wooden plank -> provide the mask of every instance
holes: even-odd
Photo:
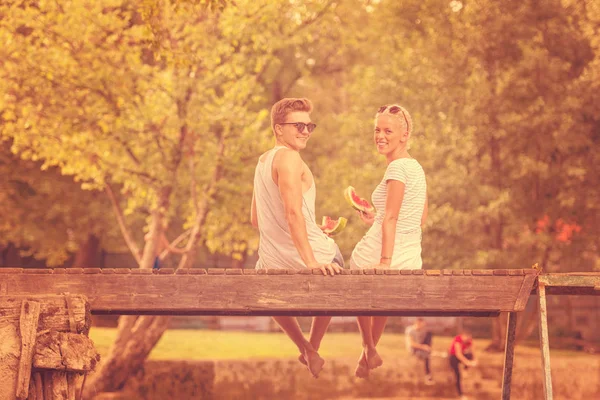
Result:
[[[127,268],[115,268],[114,271],[115,274],[129,274],[131,273],[131,269]]]
[[[0,296],[0,319],[4,321],[18,323],[20,316],[22,301],[31,300],[39,301],[40,305],[40,312],[38,324],[39,331],[48,330],[61,331],[65,332],[70,331],[69,314],[67,307],[65,296],[61,295],[44,295],[42,296],[33,294],[28,296],[18,296],[12,295]],[[77,333],[87,333],[91,325],[91,318],[89,312],[89,305],[84,296],[72,294],[72,309],[75,328]],[[61,276],[65,281],[76,278],[72,276],[51,274],[53,275],[38,275],[47,277],[54,276],[54,277]],[[60,292],[66,286],[62,285],[58,285],[55,290]],[[31,278],[34,276],[30,275],[25,278]],[[34,291],[33,285],[29,290]],[[43,291],[38,290],[38,293],[43,293]]]
[[[224,275],[225,273],[225,269],[223,268],[209,268],[208,270],[208,274],[211,275]]]
[[[98,274],[102,273],[102,269],[100,268],[84,268],[83,271],[83,273],[88,274]]]
[[[50,391],[52,395],[51,399],[56,400],[70,400],[69,397],[67,374],[66,372],[54,371],[49,373],[50,379],[44,383],[51,386]]]
[[[514,348],[516,332],[517,318],[517,312],[509,312],[506,337],[505,352],[502,387],[502,400],[510,400],[514,355]]]
[[[66,332],[49,332],[38,337],[35,347],[33,358],[33,366],[37,368],[76,372],[93,371],[100,359],[100,356],[94,347],[94,343],[85,335]]]
[[[33,372],[30,384],[29,394],[27,400],[44,400],[43,389],[43,383],[42,376],[40,372]]]
[[[16,397],[16,386],[19,362],[19,358],[21,351],[17,320],[12,323],[0,323],[0,400],[14,400]],[[2,321],[1,316],[0,321]]]
[[[600,287],[600,273],[570,273],[568,274],[544,274],[539,276],[539,282],[545,285],[546,293],[548,295],[600,295],[600,291],[594,289],[596,287]]]
[[[536,275],[523,275],[523,282],[518,294],[517,299],[515,305],[515,311],[523,311],[525,308],[529,300],[531,292],[535,286],[536,280]]]
[[[102,271],[103,274],[113,274],[115,273],[115,269],[113,268],[103,268]]]
[[[538,287],[539,315],[539,331],[540,345],[542,356],[543,386],[544,392],[544,400],[553,400],[550,358],[549,339],[547,323],[547,316],[546,293],[544,283],[540,282]]]
[[[66,268],[66,273],[69,274],[83,274],[84,271],[83,268],[68,268],[67,270]]]
[[[153,270],[148,268],[136,268],[130,270],[130,273],[136,275],[151,275],[153,274]]]
[[[228,268],[230,269],[226,269],[225,272],[226,275],[241,275],[243,274],[243,270],[240,268]]]
[[[92,312],[97,314],[198,315],[415,315],[420,312],[447,316],[452,315],[495,314],[501,311],[514,311],[526,276],[518,276],[404,275],[350,275],[324,276],[319,274],[271,275],[261,274],[259,269],[256,275],[226,275],[223,270],[221,275],[163,275],[105,274],[57,275],[11,275],[8,295],[32,295],[40,293],[59,294],[67,289],[72,293],[85,293],[90,303]]]
[[[48,268],[25,268],[24,270],[23,268],[23,273],[28,274],[49,274],[53,273],[53,270]]]
[[[22,273],[23,269],[24,268],[13,268],[1,267],[0,270],[0,274],[15,274]]]
[[[67,376],[68,394],[68,400],[76,400],[76,396],[78,388],[81,388],[81,386],[78,381],[79,381],[79,375],[76,373],[67,373],[66,376]]]
[[[18,399],[27,399],[29,392],[30,381],[32,368],[32,362],[34,347],[35,346],[40,312],[40,302],[26,300],[22,302],[19,324],[19,332],[21,340],[21,352],[19,364],[16,395]]]
[[[494,271],[493,270],[481,269],[475,269],[473,270],[472,271],[472,275],[482,276],[493,275],[494,275]]]

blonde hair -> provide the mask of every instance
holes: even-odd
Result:
[[[412,135],[414,125],[411,117],[408,111],[403,107],[397,104],[393,104],[380,107],[375,116],[375,120],[381,115],[388,115],[394,117],[400,121],[403,128],[408,132],[408,136],[407,149],[410,149],[410,139]]]
[[[273,105],[271,109],[271,125],[274,132],[276,126],[274,125],[284,123],[287,116],[290,113],[299,111],[308,113],[312,112],[313,108],[312,102],[306,98],[285,98],[280,100]]]

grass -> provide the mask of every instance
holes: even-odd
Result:
[[[150,354],[150,359],[167,360],[246,359],[269,358],[288,358],[297,356],[298,352],[294,345],[283,333],[275,332],[250,332],[205,330],[171,329],[166,332]],[[330,358],[359,357],[361,346],[360,334],[352,332],[349,333],[328,333],[323,340],[320,352],[322,356]],[[392,354],[397,357],[406,355],[404,334],[390,333],[383,336],[377,349],[384,354]],[[105,356],[116,335],[116,329],[110,328],[93,328],[89,334],[101,355]],[[589,355],[565,350],[556,350],[552,349],[552,357],[585,358]],[[452,338],[436,336],[434,340],[434,350],[445,351],[449,348]],[[539,357],[539,347],[517,346],[516,353],[521,355]],[[489,340],[475,339],[476,350],[483,349],[489,344]]]

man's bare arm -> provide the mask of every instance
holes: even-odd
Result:
[[[326,274],[328,269],[333,276],[334,272],[330,264],[322,264],[318,263],[308,240],[306,225],[302,211],[302,201],[303,197],[302,182],[302,172],[303,162],[298,153],[294,151],[282,150],[280,153],[276,167],[276,171],[278,176],[278,185],[284,208],[286,219],[288,223],[293,242],[300,256],[305,264],[310,268],[320,268]]]

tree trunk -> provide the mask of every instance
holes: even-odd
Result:
[[[123,388],[130,374],[141,367],[152,349],[168,327],[170,317],[162,316],[123,316],[119,318],[117,337],[107,357],[100,365],[99,371],[88,380],[83,392],[83,398],[89,399],[101,392],[114,392]],[[201,229],[208,213],[214,195],[223,170],[223,158],[225,147],[225,136],[221,131],[219,139],[216,164],[211,181],[204,190],[205,195],[200,203],[196,205],[197,215],[191,230],[185,253],[179,263],[179,268],[190,268],[194,257],[194,250],[201,237]],[[155,259],[158,255],[158,245],[164,230],[164,222],[165,212],[169,209],[172,187],[165,187],[159,193],[159,200],[156,208],[152,211],[150,225],[149,237],[143,250],[139,264],[140,268],[152,268]],[[121,212],[116,201],[113,206],[117,212]],[[130,246],[133,252],[137,251],[135,246]],[[193,184],[192,195],[196,192]]]
[[[98,258],[100,247],[100,242],[98,237],[93,234],[89,234],[86,239],[85,242],[81,243],[78,251],[75,256],[72,266],[74,268],[82,268],[99,267],[99,262]]]
[[[83,392],[83,397],[89,399],[99,393],[104,392],[118,391],[123,387],[131,372],[139,368],[143,363],[168,326],[170,317],[145,316],[123,316],[119,318],[117,337],[111,348],[108,356],[100,365],[99,370],[89,378]],[[140,268],[152,268],[157,253],[158,243],[163,231],[164,210],[168,210],[171,188],[166,188],[160,192],[160,197],[156,209],[152,211],[149,236],[141,257]]]
[[[118,391],[123,388],[130,374],[141,366],[168,326],[170,317],[158,316],[144,316],[140,317],[129,316],[119,318],[119,335],[107,358],[102,362],[100,370],[89,379],[84,388],[83,398],[90,399],[97,394],[104,392]]]

